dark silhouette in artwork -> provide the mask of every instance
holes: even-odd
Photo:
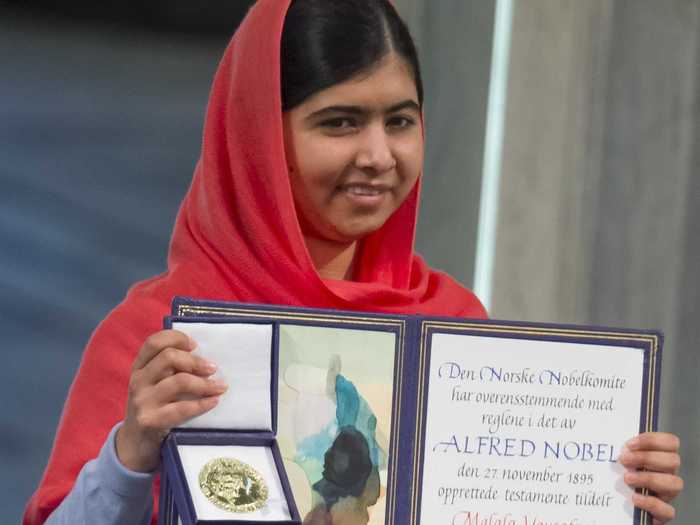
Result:
[[[362,493],[372,467],[367,441],[361,433],[352,427],[343,427],[334,441],[330,449],[325,453],[324,462],[323,478],[312,486],[322,496],[327,506],[331,506],[341,497],[349,495],[359,497]]]
[[[315,508],[304,518],[304,525],[366,525],[369,520],[368,507],[377,502],[380,490],[380,481],[377,467],[372,464],[368,443],[364,435],[353,427],[346,426],[341,428],[331,447],[325,452],[323,477],[312,486],[319,500]]]

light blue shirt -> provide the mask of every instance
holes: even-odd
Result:
[[[86,463],[81,470],[73,488],[60,505],[55,509],[46,522],[46,525],[146,525],[150,524],[153,505],[152,488],[154,473],[143,473],[132,471],[123,466],[117,457],[115,438],[121,422],[112,429],[97,458]]]

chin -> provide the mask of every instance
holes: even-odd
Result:
[[[346,242],[358,241],[380,229],[386,221],[386,219],[383,220],[365,221],[358,223],[336,226],[335,232],[339,240]]]

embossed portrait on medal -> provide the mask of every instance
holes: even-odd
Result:
[[[234,458],[217,458],[208,462],[202,469],[199,475],[200,488],[208,499],[219,508],[237,513],[252,512],[263,507],[268,499],[268,488],[264,479],[253,467]]]

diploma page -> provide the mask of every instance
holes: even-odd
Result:
[[[427,396],[424,401],[422,479],[420,494],[420,524],[425,525],[602,525],[634,523],[634,511],[631,500],[632,491],[623,482],[624,468],[616,461],[625,442],[640,432],[640,413],[643,406],[644,352],[642,348],[541,340],[434,333],[429,342],[429,355]]]

